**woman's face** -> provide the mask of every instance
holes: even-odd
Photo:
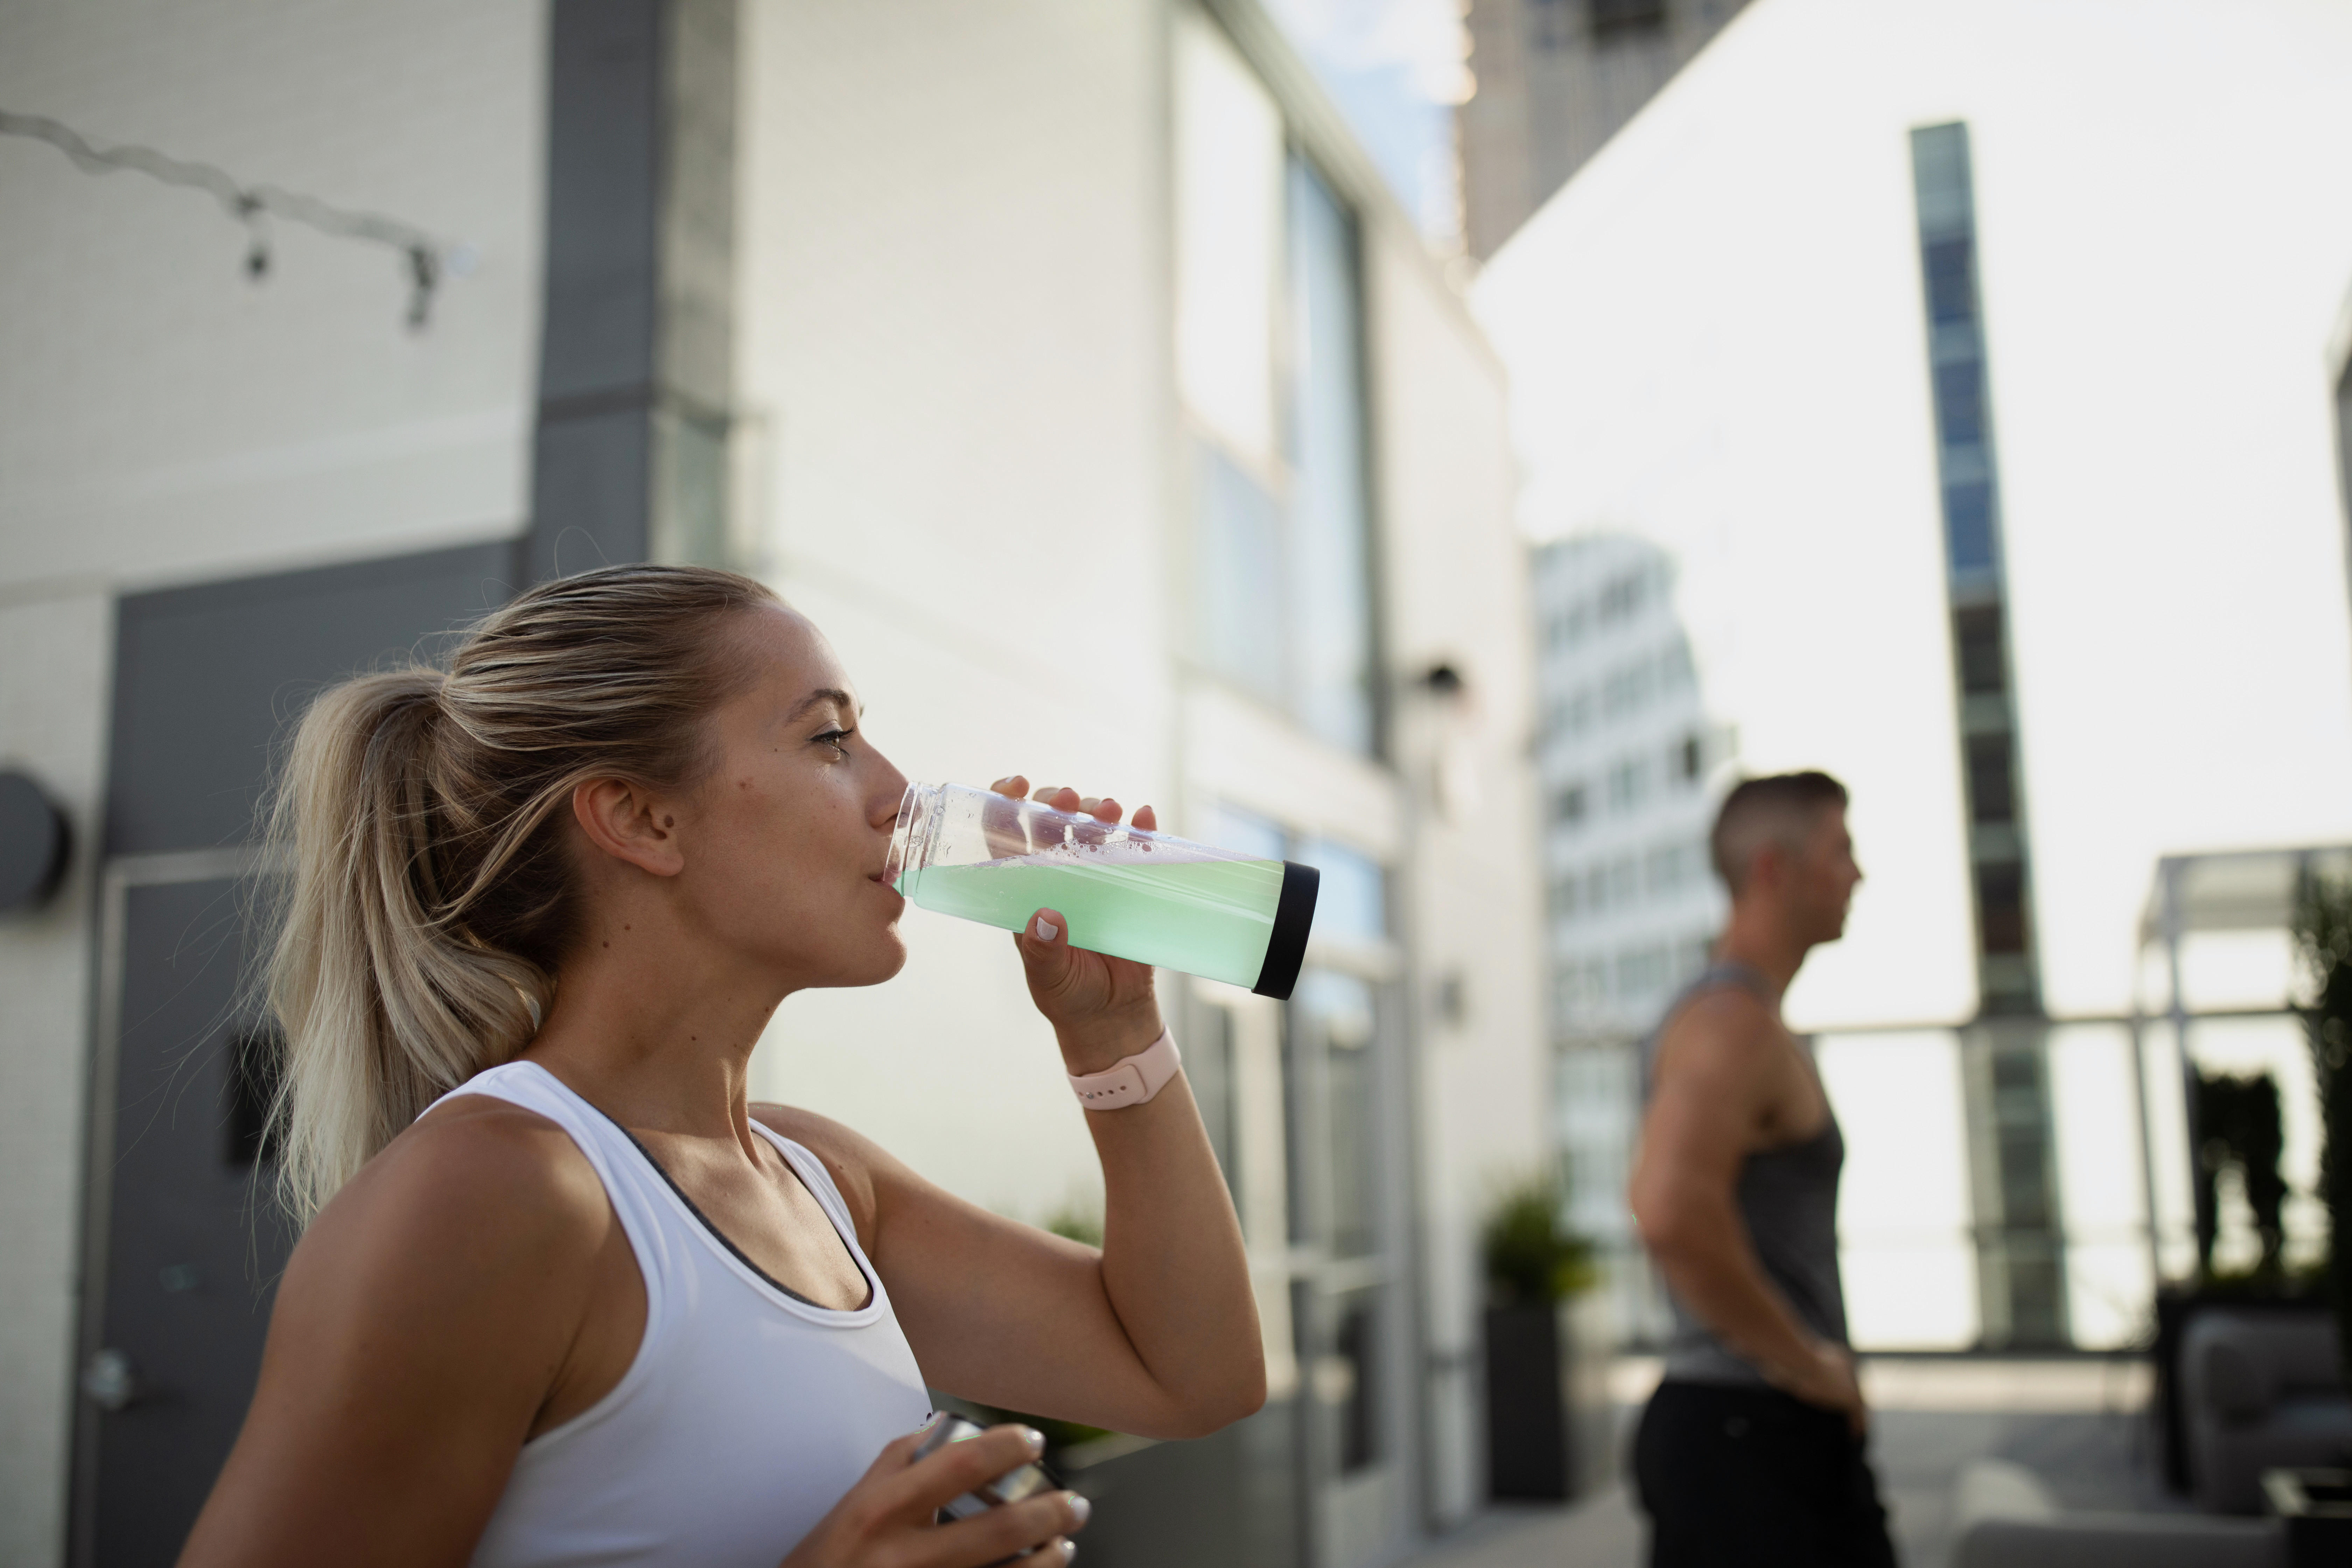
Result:
[[[761,606],[739,617],[726,658],[747,659],[754,668],[749,686],[718,707],[710,721],[718,763],[687,798],[680,824],[688,902],[708,937],[775,972],[792,987],[871,985],[894,976],[907,957],[897,926],[905,900],[882,879],[886,853],[907,779],[864,738],[854,689],[832,649],[807,619],[782,606]]]

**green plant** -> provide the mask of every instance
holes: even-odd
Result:
[[[2352,885],[2306,873],[2298,881],[2294,932],[2313,986],[2313,999],[2303,1013],[2320,1101],[2323,1137],[2319,1192],[2328,1216],[2330,1236],[2328,1279],[2339,1342],[2339,1363],[2348,1386],[2352,1386]]]
[[[2284,1146],[2283,1121],[2276,1080],[2267,1072],[2243,1077],[2208,1074],[2192,1068],[2200,1140],[2196,1171],[2195,1217],[2200,1271],[2209,1278],[2213,1274],[2212,1253],[2218,1232],[2218,1179],[2224,1168],[2236,1167],[2261,1239],[2262,1253],[2252,1273],[2261,1278],[2278,1278],[2282,1275],[2283,1207],[2288,1188],[2279,1170]]]
[[[1103,1244],[1104,1236],[1103,1222],[1099,1209],[1073,1201],[1048,1215],[1042,1223],[1043,1228],[1055,1235],[1099,1249]]]
[[[1482,1229],[1482,1256],[1491,1299],[1498,1305],[1545,1305],[1590,1289],[1598,1278],[1591,1245],[1560,1225],[1563,1194],[1559,1183],[1545,1173],[1534,1173],[1514,1180],[1499,1193]]]

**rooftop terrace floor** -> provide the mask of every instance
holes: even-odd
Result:
[[[1871,1358],[1863,1372],[1874,1412],[1871,1450],[1905,1568],[1944,1568],[1952,1542],[1950,1510],[1954,1483],[1964,1467],[1978,1459],[2004,1459],[2032,1470],[2064,1509],[2180,1512],[2187,1505],[2163,1492],[2148,1407],[2148,1365],[2137,1359],[2017,1360],[1947,1356]],[[1633,1568],[1644,1561],[1645,1524],[1621,1479],[1590,1498],[1565,1508],[1496,1507],[1451,1539],[1409,1561],[1411,1568]],[[1616,1363],[1611,1381],[1622,1454],[1657,1373],[1654,1360],[1628,1358]]]

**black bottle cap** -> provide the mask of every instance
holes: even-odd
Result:
[[[1259,976],[1252,991],[1278,1000],[1288,1000],[1295,986],[1302,964],[1319,887],[1319,870],[1309,866],[1286,860],[1282,886],[1271,933]]]

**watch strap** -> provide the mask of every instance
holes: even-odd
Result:
[[[1181,1065],[1181,1055],[1170,1031],[1166,1027],[1144,1051],[1127,1057],[1102,1073],[1069,1076],[1070,1087],[1087,1110],[1110,1110],[1148,1102],[1175,1076]]]

